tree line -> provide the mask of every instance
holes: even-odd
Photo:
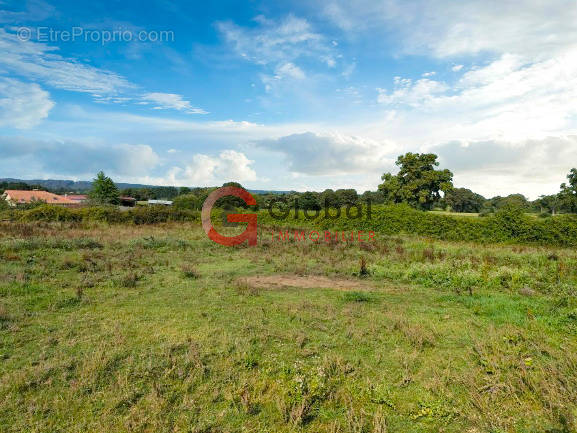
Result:
[[[381,178],[382,182],[376,191],[366,191],[359,195],[355,189],[326,189],[321,192],[309,191],[305,192],[271,193],[254,194],[258,208],[263,209],[273,206],[279,208],[286,206],[303,210],[319,210],[325,207],[337,208],[360,204],[390,204],[405,203],[416,209],[425,210],[439,209],[462,213],[478,213],[482,215],[492,214],[504,208],[514,208],[527,212],[535,212],[544,215],[554,215],[558,213],[577,213],[577,169],[573,168],[567,176],[567,182],[561,184],[558,194],[540,196],[537,200],[531,201],[521,194],[512,194],[505,197],[497,196],[488,199],[466,188],[455,188],[453,184],[453,173],[447,169],[438,169],[439,163],[435,154],[408,153],[398,157],[396,164],[399,168],[396,174],[384,173]],[[93,204],[108,205],[119,205],[121,196],[129,196],[141,201],[152,199],[160,199],[173,200],[174,208],[200,210],[205,199],[216,187],[154,187],[118,189],[113,180],[100,171],[94,180],[88,197]],[[222,208],[246,207],[245,203],[237,197],[223,197],[215,204]],[[7,189],[19,189],[30,190],[36,187],[22,183],[6,183],[0,183],[0,193]],[[223,186],[243,186],[236,182],[227,182]]]
[[[336,208],[359,204],[390,204],[405,203],[417,209],[424,210],[440,209],[460,213],[478,213],[483,216],[494,213],[505,208],[515,208],[525,212],[534,212],[546,215],[560,213],[577,213],[577,169],[573,168],[567,176],[568,181],[560,185],[560,190],[557,194],[542,196],[531,202],[523,194],[512,194],[505,197],[497,196],[488,199],[466,188],[455,188],[453,184],[453,173],[447,169],[438,169],[437,155],[430,153],[409,153],[397,157],[396,165],[400,168],[396,174],[384,173],[381,178],[382,182],[376,191],[367,191],[359,195],[355,189],[326,189],[321,192],[309,191],[305,192],[273,193],[255,194],[258,208],[281,207],[286,206],[303,210],[319,210],[326,206]],[[159,199],[172,199],[176,208],[200,210],[205,199],[216,187],[199,187],[195,188],[183,187],[134,188],[119,191],[111,179],[100,172],[94,180],[90,196],[91,200],[103,204],[117,204],[121,194],[131,196],[138,200]],[[215,205],[222,208],[246,207],[245,203],[237,197],[223,197]],[[227,182],[223,186],[243,187],[238,182]]]

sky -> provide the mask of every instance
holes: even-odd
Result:
[[[375,190],[384,172],[396,172],[396,157],[406,152],[432,152],[439,155],[440,167],[453,170],[455,186],[469,188],[487,197],[523,192],[529,198],[556,193],[571,168],[577,166],[577,2],[573,0],[345,0],[242,1],[106,0],[95,2],[42,0],[0,0],[0,178],[90,180],[102,169],[116,181],[174,186],[212,186],[235,180],[252,189],[305,191],[344,188]]]

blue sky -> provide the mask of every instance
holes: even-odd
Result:
[[[311,190],[347,187],[375,189],[383,172],[394,171],[397,155],[411,150],[438,153],[442,165],[455,172],[455,183],[489,196],[521,192],[530,197],[556,192],[570,168],[577,165],[577,3],[573,0],[479,1],[420,0],[234,1],[197,2],[185,1],[103,1],[97,2],[0,0],[0,177],[90,179],[101,168],[118,181],[171,185],[204,186],[235,180],[251,188]]]

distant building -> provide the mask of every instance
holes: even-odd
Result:
[[[148,200],[148,204],[151,205],[158,205],[171,206],[173,203],[173,201],[165,200]]]
[[[2,196],[3,199],[7,201],[10,206],[16,206],[20,204],[29,204],[35,201],[41,201],[47,203],[45,204],[58,205],[72,207],[78,204],[78,202],[71,200],[66,197],[55,194],[45,191],[34,190],[30,191],[26,190],[5,190]]]
[[[77,203],[80,204],[82,204],[88,201],[88,196],[83,194],[65,194],[65,196],[67,199],[72,200]]]
[[[129,207],[133,207],[135,206],[137,201],[136,198],[125,196],[121,196],[120,199],[120,206]]]

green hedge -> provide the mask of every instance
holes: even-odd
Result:
[[[562,246],[577,246],[577,215],[562,215],[550,218],[532,218],[512,209],[504,209],[493,216],[482,218],[462,217],[419,211],[405,205],[373,206],[370,220],[364,215],[360,218],[347,218],[343,209],[338,219],[326,219],[322,211],[317,219],[306,220],[301,210],[295,219],[294,210],[284,220],[276,220],[265,210],[259,211],[259,224],[276,227],[308,227],[312,229],[338,231],[373,231],[389,235],[402,234],[411,234],[452,241],[470,241],[486,243],[532,243]],[[46,205],[28,210],[2,212],[2,216],[13,221],[47,221],[80,222],[98,221],[112,223],[150,224],[177,221],[200,222],[200,211],[182,210],[167,207],[155,206],[137,207],[123,212],[115,207],[94,207],[68,208]],[[217,209],[212,217],[213,223],[219,225],[220,213]]]
[[[359,230],[377,232],[390,235],[399,234],[414,234],[448,241],[472,241],[486,243],[534,243],[563,246],[577,246],[577,215],[563,215],[544,219],[532,218],[512,209],[506,209],[490,217],[480,218],[452,216],[419,211],[405,205],[395,205],[391,206],[373,206],[370,220],[364,214],[362,218],[347,218],[343,211],[338,219],[326,219],[322,211],[319,217],[308,221],[300,211],[296,220],[294,211],[285,219],[281,221],[272,218],[267,211],[259,211],[259,223],[272,226],[310,227],[322,230],[353,231]]]
[[[87,222],[92,221],[113,223],[151,224],[175,221],[200,221],[200,213],[197,211],[185,210],[178,210],[167,207],[158,206],[136,207],[128,210],[122,211],[116,207],[109,206],[93,207],[70,208],[55,206],[45,205],[29,210],[10,212],[10,218],[22,221],[79,222]]]

